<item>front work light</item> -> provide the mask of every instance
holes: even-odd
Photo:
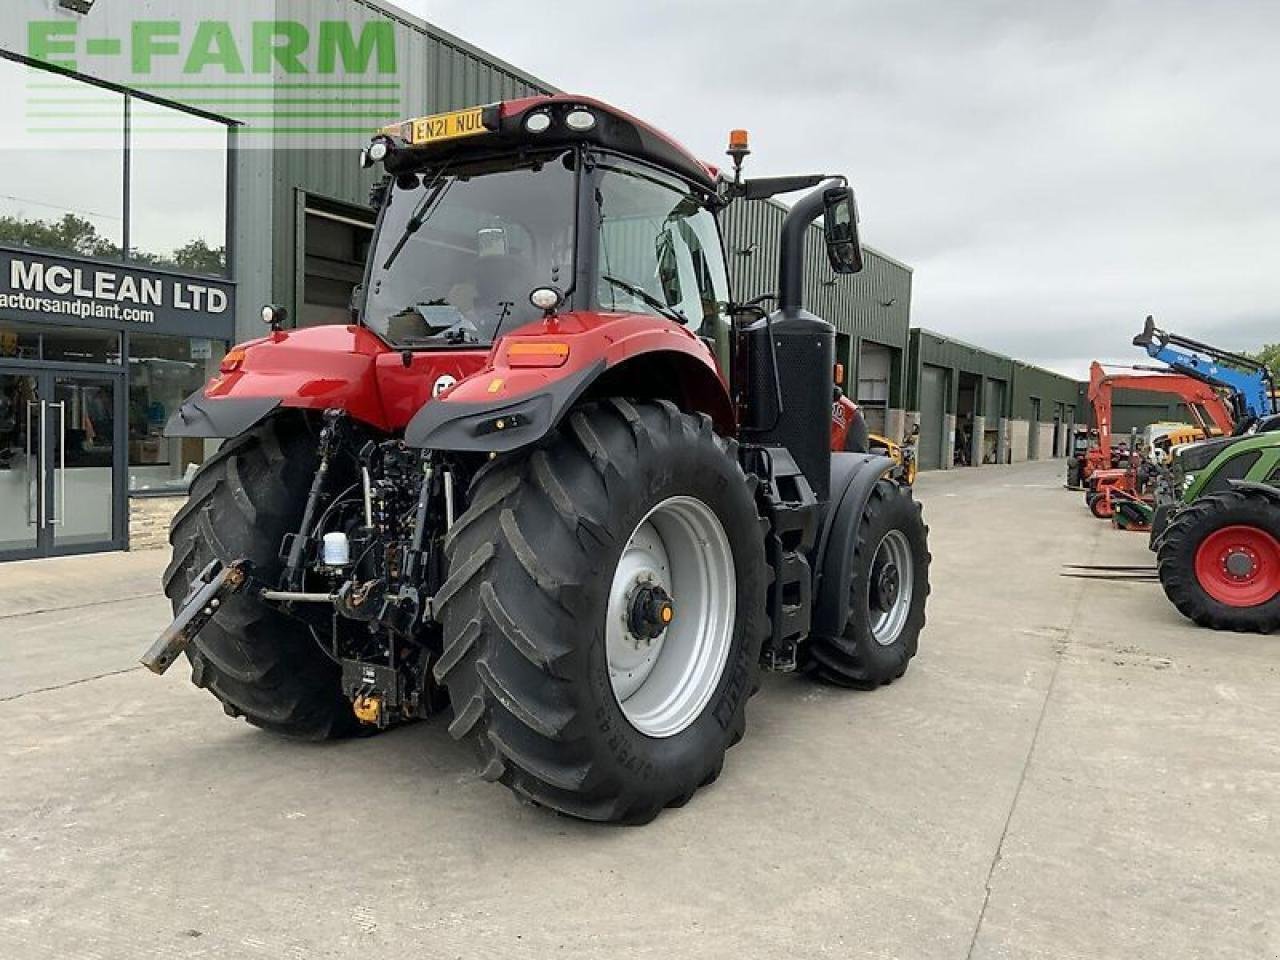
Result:
[[[261,313],[263,322],[274,331],[278,331],[283,327],[288,317],[288,312],[286,308],[280,305],[268,304],[263,307]]]
[[[552,311],[561,304],[561,293],[553,287],[538,287],[532,291],[529,298],[532,305],[544,311]]]
[[[588,110],[581,108],[575,108],[566,114],[564,121],[569,128],[576,132],[585,132],[594,128],[597,122],[595,114]]]
[[[387,156],[389,152],[389,146],[386,140],[379,139],[374,141],[368,149],[368,156],[374,162],[382,162]]]
[[[549,129],[551,125],[551,119],[550,115],[542,111],[538,111],[530,114],[526,119],[524,123],[525,130],[532,134],[539,134],[543,133]]]

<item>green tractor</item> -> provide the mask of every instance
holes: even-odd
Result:
[[[1193,444],[1178,451],[1172,462],[1170,492],[1156,508],[1152,523],[1151,548],[1157,555],[1158,574],[1166,595],[1182,614],[1200,625],[1215,629],[1268,633],[1280,628],[1280,432],[1262,432],[1240,437],[1226,437]]]

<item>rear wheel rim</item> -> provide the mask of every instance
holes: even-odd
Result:
[[[608,598],[605,635],[610,685],[627,720],[640,732],[654,738],[672,737],[684,730],[702,714],[719,684],[732,646],[736,593],[733,553],[722,524],[709,506],[694,497],[680,496],[664,500],[649,511],[631,534],[616,566]],[[637,603],[651,603],[654,596],[669,598],[672,615],[655,637],[637,629]],[[659,624],[648,622],[651,631]]]
[[[1216,601],[1232,607],[1252,607],[1268,602],[1280,591],[1280,542],[1267,531],[1248,525],[1232,525],[1215,530],[1203,539],[1196,550],[1194,561],[1195,575],[1202,589]]]
[[[912,550],[904,532],[896,529],[888,532],[881,540],[873,557],[868,592],[868,609],[873,637],[880,646],[890,646],[898,640],[902,633],[909,615],[914,589],[914,571]]]

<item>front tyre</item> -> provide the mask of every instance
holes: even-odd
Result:
[[[709,419],[686,415],[668,403],[636,404],[617,399],[577,408],[545,445],[495,461],[473,482],[469,505],[446,539],[449,576],[435,597],[446,640],[435,676],[448,687],[454,715],[449,731],[478,745],[486,778],[501,781],[523,798],[573,816],[599,821],[646,822],[718,777],[725,751],[744,734],[746,700],[756,689],[760,648],[766,631],[764,538],[751,487],[737,462],[734,445],[714,435]]]
[[[854,552],[853,575],[849,584],[850,614],[842,634],[831,639],[812,635],[807,642],[809,669],[822,679],[841,686],[869,690],[901,678],[918,650],[918,637],[924,625],[926,600],[930,590],[928,575],[930,559],[921,505],[913,499],[911,488],[883,479],[877,482],[862,515]]]
[[[1166,595],[1179,611],[1198,625],[1221,630],[1268,633],[1280,628],[1280,511],[1275,502],[1259,494],[1233,490],[1199,498],[1176,513],[1160,538],[1157,555],[1158,573]]]

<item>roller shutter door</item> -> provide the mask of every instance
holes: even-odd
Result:
[[[936,469],[940,467],[944,433],[947,369],[926,364],[921,367],[920,392],[920,412],[921,416],[918,461],[921,469]]]

